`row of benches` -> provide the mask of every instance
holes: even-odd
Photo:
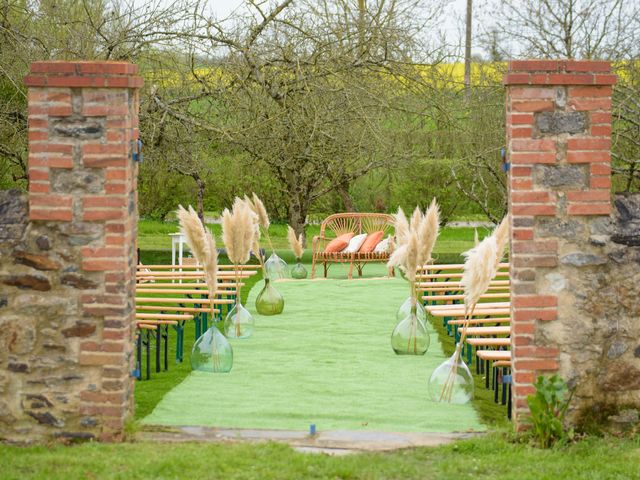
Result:
[[[485,375],[485,386],[493,388],[495,401],[507,405],[507,414],[511,415],[511,405],[510,370],[511,366],[510,335],[511,329],[510,306],[510,285],[508,263],[501,263],[495,278],[491,281],[489,289],[481,298],[470,319],[465,321],[464,294],[461,282],[464,266],[460,264],[448,265],[427,265],[421,268],[418,274],[418,288],[421,293],[425,308],[432,317],[441,318],[445,327],[457,344],[466,325],[466,337],[462,352],[467,364],[471,365],[475,359],[477,373]]]
[[[142,379],[142,366],[145,365],[147,380],[151,372],[151,347],[155,340],[155,371],[168,370],[168,344],[170,327],[176,331],[176,362],[182,362],[184,355],[184,334],[186,323],[193,320],[196,338],[206,331],[212,314],[221,320],[235,302],[246,279],[257,273],[253,265],[240,265],[236,271],[234,265],[219,265],[218,286],[213,304],[209,297],[209,291],[202,271],[198,265],[186,263],[180,266],[168,265],[138,265],[136,275],[136,325],[137,329],[136,348],[136,376]],[[142,361],[144,355],[147,362]]]

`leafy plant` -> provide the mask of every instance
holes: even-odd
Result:
[[[560,441],[570,440],[573,436],[573,429],[567,430],[564,425],[564,419],[575,389],[569,389],[568,385],[558,374],[549,377],[539,376],[535,382],[536,393],[527,397],[527,401],[531,414],[530,421],[533,427],[533,433],[541,448],[548,448]]]

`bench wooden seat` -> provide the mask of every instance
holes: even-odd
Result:
[[[507,350],[477,350],[476,354],[481,360],[494,361],[511,361],[511,351]]]
[[[465,297],[464,294],[444,294],[442,295],[438,294],[436,295],[423,295],[422,298],[423,301],[439,302],[448,302],[464,300]],[[503,292],[497,292],[489,293],[485,294],[480,297],[481,300],[488,299],[501,299],[510,300],[510,293],[508,290]]]
[[[511,330],[511,326],[493,326],[489,327],[484,326],[480,327],[470,327],[466,328],[466,331],[467,336],[482,336],[505,335],[510,335]],[[460,333],[464,332],[465,330],[464,328],[460,328]]]
[[[511,323],[511,317],[492,317],[490,318],[472,318],[468,320],[470,326],[471,325],[493,324],[500,323]],[[462,319],[453,319],[448,321],[448,324],[456,326],[464,325],[467,320],[460,318]]]
[[[481,308],[477,307],[474,311],[472,317],[486,316],[503,315],[510,315],[510,308]],[[426,307],[427,310],[432,316],[441,318],[444,317],[456,317],[461,318],[465,317],[464,309],[440,309],[431,311]]]
[[[391,215],[379,213],[364,213],[351,212],[347,213],[339,213],[328,216],[322,223],[320,229],[320,234],[314,237],[312,241],[312,264],[311,279],[315,278],[315,269],[318,262],[323,265],[325,278],[327,277],[328,269],[331,263],[350,263],[348,279],[352,279],[354,266],[358,269],[358,276],[362,276],[362,269],[364,264],[373,262],[386,263],[389,258],[389,252],[379,253],[374,252],[368,253],[328,253],[324,251],[327,245],[333,238],[346,233],[360,234],[365,233],[369,234],[378,231],[383,231],[383,238],[392,232],[394,219]],[[392,268],[389,273],[393,275]]]
[[[510,346],[512,340],[508,337],[488,338],[475,338],[467,338],[466,341],[469,345],[476,347],[481,346],[481,347],[490,346]]]

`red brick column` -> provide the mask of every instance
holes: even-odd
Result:
[[[510,163],[509,193],[512,231],[511,240],[513,392],[516,424],[527,414],[526,396],[534,391],[532,385],[537,375],[559,371],[565,377],[571,370],[571,354],[566,341],[567,329],[572,328],[572,300],[567,287],[575,269],[599,262],[598,256],[586,253],[591,223],[599,216],[608,216],[611,210],[610,175],[611,93],[617,77],[611,74],[609,62],[527,60],[510,62],[504,82],[507,87],[507,158]]]
[[[142,78],[136,75],[138,66],[122,62],[35,62],[24,82],[28,86],[29,162],[29,217],[34,228],[47,232],[57,256],[66,262],[63,271],[51,281],[53,288],[59,287],[71,306],[65,315],[56,319],[53,335],[63,335],[65,351],[59,358],[60,374],[71,378],[64,387],[66,404],[50,412],[58,436],[111,440],[121,437],[125,420],[133,406],[133,353],[137,211],[137,165],[132,159],[132,145],[138,137],[138,90],[142,85]],[[50,404],[55,402],[56,391],[46,394]]]

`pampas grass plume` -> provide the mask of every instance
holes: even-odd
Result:
[[[397,212],[394,216],[394,221],[395,235],[397,242],[398,247],[405,244],[408,240],[410,228],[406,216],[403,211],[401,207],[399,207]]]
[[[293,252],[296,259],[301,259],[303,255],[304,251],[302,239],[302,234],[298,237],[296,237],[295,230],[290,226],[288,226],[287,239],[288,237],[289,244]]]
[[[394,248],[392,253],[387,263],[387,268],[401,268],[404,272],[406,259],[407,251],[407,245],[405,244]]]
[[[439,234],[440,222],[440,216],[439,207],[434,197],[419,226],[418,236],[419,244],[419,248],[418,265],[421,265],[432,260],[432,252]]]
[[[423,220],[423,215],[421,211],[419,206],[416,206],[410,220],[409,227],[410,230],[417,230],[420,226]]]
[[[504,252],[509,240],[509,219],[508,215],[504,217],[500,223],[495,229],[492,235],[495,236],[496,241],[497,251],[495,266],[494,268],[497,270],[500,262],[504,256]]]
[[[497,253],[497,248],[496,239],[493,235],[485,238],[475,247],[463,254],[466,258],[464,268],[461,284],[464,289],[465,310],[468,312],[474,308],[481,296],[486,292],[490,285],[490,283],[496,272],[495,268]]]
[[[254,210],[258,217],[260,226],[267,231],[270,225],[270,220],[266,209],[263,203],[257,195],[254,192],[252,195],[252,201]]]
[[[407,277],[410,282],[415,282],[416,274],[418,266],[419,250],[419,241],[417,232],[410,232],[409,238],[407,243],[406,254],[404,265],[405,269],[405,273]]]
[[[186,241],[197,261],[203,268],[205,280],[209,291],[209,298],[213,300],[216,293],[217,285],[218,255],[214,237],[211,233],[203,224],[194,209],[190,205],[188,210],[184,209],[180,204],[177,213],[180,224],[181,233],[185,236]],[[212,301],[211,306],[212,310],[214,305]]]

